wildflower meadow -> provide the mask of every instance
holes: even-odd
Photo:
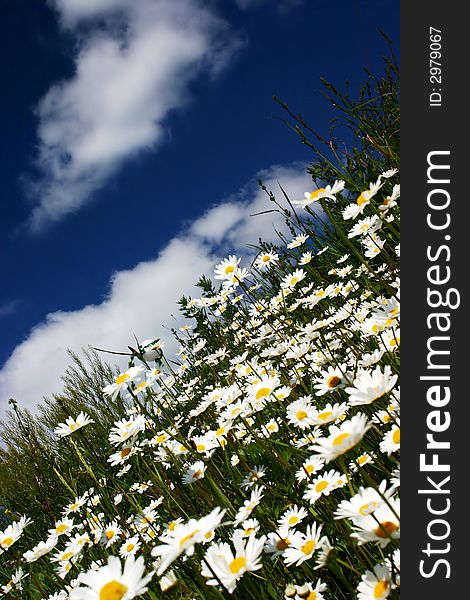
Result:
[[[0,457],[0,596],[13,599],[128,600],[132,598],[322,600],[399,598],[400,585],[400,421],[399,146],[398,75],[394,61],[387,58],[382,75],[366,74],[367,80],[359,93],[342,92],[325,81],[325,94],[337,109],[338,119],[329,139],[320,135],[282,100],[275,99],[286,123],[311,155],[312,185],[301,198],[289,198],[283,189],[266,190],[266,209],[281,213],[286,224],[275,243],[263,241],[263,231],[248,252],[229,254],[214,265],[212,276],[198,279],[199,297],[182,297],[178,305],[186,323],[174,329],[180,351],[169,357],[161,340],[150,330],[148,340],[136,340],[127,348],[106,349],[127,354],[128,368],[118,371],[105,361],[113,356],[94,348],[79,356],[72,353],[62,392],[44,400],[35,415],[21,408],[21,398],[10,400],[9,417],[2,423]]]

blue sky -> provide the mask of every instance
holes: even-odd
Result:
[[[60,376],[68,362],[66,347],[78,351],[87,344],[125,349],[136,333],[141,339],[167,335],[161,325],[171,325],[176,299],[183,293],[195,295],[194,282],[228,251],[246,252],[246,244],[273,235],[269,217],[253,219],[248,214],[268,207],[255,182],[261,177],[275,191],[278,180],[293,198],[309,189],[305,168],[311,154],[278,118],[284,115],[271,98],[274,93],[326,135],[332,110],[322,95],[321,76],[342,87],[347,79],[354,85],[364,80],[363,67],[378,71],[386,49],[378,27],[394,40],[397,53],[399,48],[399,4],[397,0],[82,0],[3,0],[1,9],[1,127],[0,194],[3,208],[0,223],[0,331],[0,413],[11,395],[30,408],[45,395],[60,390]]]

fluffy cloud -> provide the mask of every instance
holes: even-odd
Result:
[[[171,241],[155,259],[140,263],[132,269],[116,273],[112,278],[107,298],[100,304],[86,306],[79,310],[67,312],[59,311],[49,314],[44,322],[37,325],[29,334],[26,340],[15,349],[0,373],[0,396],[5,410],[7,398],[14,397],[24,406],[33,410],[42,397],[61,390],[60,378],[69,363],[67,347],[76,352],[89,345],[122,352],[134,343],[134,334],[141,340],[159,337],[166,341],[167,354],[170,358],[177,348],[168,327],[177,325],[169,316],[177,311],[176,301],[183,295],[195,296],[197,291],[194,285],[199,276],[205,273],[210,275],[215,262],[230,252],[235,252],[248,258],[250,250],[245,246],[261,237],[265,240],[275,239],[274,227],[281,230],[284,220],[277,212],[250,217],[254,213],[271,209],[265,192],[256,183],[261,178],[268,188],[277,193],[279,181],[291,199],[301,198],[312,185],[303,165],[294,165],[289,167],[276,166],[258,174],[251,183],[229,198],[212,207]],[[114,364],[114,356],[109,360]]]
[[[37,161],[40,177],[31,187],[31,192],[38,201],[30,220],[30,230],[36,231],[80,208],[127,159],[144,150],[155,149],[164,139],[165,120],[170,110],[184,106],[189,98],[189,83],[202,73],[212,76],[225,66],[239,46],[238,40],[230,34],[227,23],[217,17],[198,0],[51,0],[63,27],[77,33],[78,47],[73,78],[53,85],[37,106],[39,140]]]

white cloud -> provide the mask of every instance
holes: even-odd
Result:
[[[134,342],[133,334],[140,340],[159,337],[166,340],[169,359],[176,349],[176,344],[169,331],[161,326],[176,326],[171,314],[177,315],[177,300],[183,295],[195,296],[199,291],[193,286],[202,273],[211,274],[215,262],[230,252],[248,255],[247,243],[256,243],[258,238],[275,240],[273,225],[282,229],[283,219],[277,212],[253,217],[249,215],[272,208],[266,194],[256,185],[259,178],[282,200],[278,185],[278,180],[291,199],[301,198],[312,183],[303,165],[276,166],[258,174],[255,179],[236,194],[212,207],[171,241],[155,259],[140,263],[132,269],[116,273],[112,278],[107,298],[100,304],[86,306],[76,311],[57,311],[48,315],[45,321],[37,325],[14,351],[0,372],[0,397],[4,407],[8,398],[15,397],[23,407],[34,409],[42,397],[61,390],[60,378],[69,363],[68,348],[76,352],[89,345],[116,351],[126,351]],[[117,362],[114,356],[104,355],[105,360],[113,364]]]
[[[54,0],[52,4],[58,12],[63,26],[76,31],[79,42],[73,78],[54,84],[40,102],[37,109],[39,146],[37,160],[40,176],[30,189],[38,203],[33,211],[29,225],[32,231],[37,231],[81,207],[127,159],[144,150],[155,149],[164,139],[165,120],[170,110],[184,106],[190,100],[189,85],[201,72],[212,76],[225,66],[239,46],[239,42],[229,31],[227,24],[207,9],[200,0],[62,0]]]

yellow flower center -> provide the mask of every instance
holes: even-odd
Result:
[[[340,383],[341,379],[341,378],[335,375],[332,376],[327,379],[327,384],[329,388],[333,388],[337,386]]]
[[[333,413],[330,411],[326,411],[317,415],[317,418],[323,421],[325,421],[332,417]]]
[[[400,442],[400,429],[398,429],[393,433],[392,438],[392,439],[395,444],[399,444]]]
[[[296,418],[300,421],[304,419],[308,416],[307,412],[303,410],[301,410],[296,412]]]
[[[186,536],[180,540],[180,547],[182,547],[185,543],[189,541],[195,536],[199,533],[199,530],[196,530]]]
[[[232,273],[235,269],[236,268],[232,265],[230,265],[225,268],[225,274],[227,274]]]
[[[286,549],[290,544],[290,542],[286,537],[285,539],[281,539],[277,542],[276,546],[277,550],[282,551]]]
[[[108,540],[112,539],[113,538],[115,534],[114,531],[110,530],[108,531],[106,531],[105,535]]]
[[[9,537],[7,538],[5,538],[0,544],[1,546],[8,547],[13,543],[13,538]]]
[[[328,484],[328,482],[324,480],[323,480],[316,485],[315,490],[317,492],[321,492],[327,488]]]
[[[103,586],[100,591],[99,600],[121,600],[127,592],[128,587],[117,581],[113,580]]]
[[[369,457],[366,455],[365,455],[358,458],[357,461],[359,465],[363,465],[367,461]]]
[[[313,465],[310,464],[306,466],[305,469],[308,474],[311,474],[315,469]]]
[[[62,556],[62,560],[67,560],[71,557],[72,557],[74,553],[70,551],[65,553]]]
[[[232,574],[236,574],[240,572],[246,565],[246,558],[244,557],[237,557],[230,563],[229,568]]]
[[[377,599],[382,598],[383,594],[388,591],[389,585],[390,584],[386,581],[379,581],[374,587],[374,598]]]
[[[68,528],[69,527],[65,524],[60,524],[60,525],[56,527],[56,532],[59,534],[61,534],[65,532]]]
[[[128,545],[127,543],[126,550],[127,552],[131,552],[135,547],[135,544],[133,543],[129,543]]]
[[[314,551],[316,544],[315,540],[310,540],[303,545],[302,545],[300,549],[305,555],[309,555],[310,554]]]
[[[124,458],[129,455],[130,451],[131,453],[131,448],[124,448],[120,453],[120,457],[123,458]]]
[[[225,429],[226,428],[222,427],[216,430],[216,436],[218,437],[224,434],[225,433]]]
[[[320,194],[325,192],[326,191],[325,188],[320,188],[310,193],[310,200],[316,200],[319,196]]]
[[[159,444],[163,442],[167,439],[167,435],[165,434],[160,434],[160,435],[156,437],[156,442]]]
[[[119,375],[115,382],[118,386],[119,385],[123,383],[131,377],[126,373],[123,373]]]
[[[298,516],[294,515],[289,518],[288,523],[291,525],[293,525],[298,522]]]
[[[260,389],[259,389],[257,393],[256,394],[256,399],[259,399],[265,397],[269,395],[271,391],[270,388],[265,387]]]
[[[264,255],[262,258],[262,262],[269,262],[269,261],[271,257],[268,255]]]
[[[375,530],[375,534],[379,537],[384,538],[388,537],[395,532],[398,528],[398,524],[390,521],[385,521],[380,523],[380,524]]]
[[[77,503],[73,503],[70,508],[70,511],[72,511],[76,510],[79,506],[79,504]]]
[[[197,451],[201,452],[205,450],[206,447],[205,444],[198,444],[196,447]]]
[[[349,433],[342,433],[335,438],[332,443],[334,446],[342,444],[350,435]]]
[[[306,598],[306,600],[316,600],[317,596],[316,592],[313,591],[312,590]]]
[[[375,510],[377,506],[377,502],[372,501],[372,502],[366,504],[360,507],[359,512],[362,515],[367,515],[374,511]]]
[[[359,207],[369,201],[369,198],[370,190],[368,190],[363,192],[362,192],[359,197],[358,197],[356,202]]]
[[[244,531],[244,534],[248,536],[252,534],[253,532],[254,534],[255,529],[252,527],[248,528],[247,527]]]

